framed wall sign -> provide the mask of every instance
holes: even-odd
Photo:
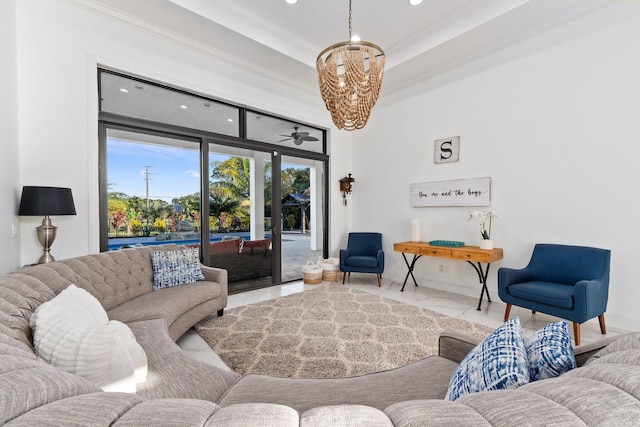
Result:
[[[435,140],[434,147],[434,163],[438,164],[441,163],[455,162],[459,160],[460,144],[460,138],[461,137],[457,136],[447,138]]]
[[[491,177],[482,177],[484,178],[465,179],[445,181],[418,183],[411,184],[410,194],[411,204],[412,207],[453,206],[489,206],[491,203]]]

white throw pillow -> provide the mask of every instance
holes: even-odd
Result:
[[[125,346],[132,360],[135,376],[136,383],[142,383],[146,381],[148,370],[148,363],[146,354],[143,348],[138,344],[132,331],[126,324],[112,319],[107,325],[107,328],[113,328],[116,333],[120,338]]]
[[[39,314],[46,311],[48,317],[56,317],[60,316],[67,317],[71,315],[82,321],[84,326],[98,326],[105,325],[109,320],[106,312],[100,303],[95,297],[85,290],[73,284],[71,284],[53,299],[37,308],[30,320],[32,330],[37,321]]]
[[[37,355],[46,361],[62,370],[78,375],[97,384],[106,391],[115,391],[136,393],[136,380],[141,383],[146,377],[147,365],[146,354],[136,341],[130,329],[123,323],[109,320],[106,313],[96,298],[83,289],[71,285],[54,298],[38,307],[30,319],[30,325],[33,331],[34,349]]]

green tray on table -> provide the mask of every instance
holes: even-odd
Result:
[[[455,247],[459,247],[464,246],[464,242],[459,241],[441,240],[433,240],[428,242],[430,246],[434,246]]]

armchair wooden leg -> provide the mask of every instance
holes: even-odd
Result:
[[[602,314],[598,316],[598,318],[601,332],[604,336],[606,333],[606,329],[604,317],[604,314]]]
[[[345,282],[347,273],[345,272],[343,272],[343,278],[342,283],[344,286]]]
[[[574,335],[575,345],[578,346],[580,345],[580,324],[576,322],[573,322],[573,327]]]
[[[378,286],[379,287],[381,287],[381,274],[377,274]]]
[[[505,323],[509,318],[510,311],[512,306],[512,304],[507,304],[505,311],[504,318]]]

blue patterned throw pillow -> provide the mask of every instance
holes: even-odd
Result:
[[[483,391],[503,389],[516,388],[529,382],[529,374],[526,349],[519,320],[517,317],[508,321],[489,335],[464,358],[455,371],[452,376],[445,399],[452,401],[466,394]]]
[[[185,284],[205,279],[200,266],[199,253],[197,248],[188,248],[188,249],[165,251],[157,251],[151,252],[151,256],[154,279],[153,290]]]
[[[527,352],[530,376],[530,380],[534,381],[558,376],[565,372],[577,367],[568,327],[566,322],[561,321],[549,324],[535,333],[532,337],[527,340],[525,346]]]

